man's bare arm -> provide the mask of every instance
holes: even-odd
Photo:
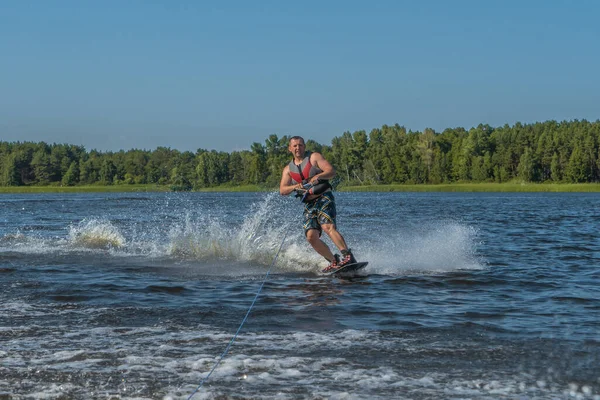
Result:
[[[316,167],[322,170],[322,172],[314,176],[310,181],[312,183],[319,179],[323,179],[325,180],[332,179],[336,173],[334,167],[319,153],[311,153],[311,163]]]
[[[281,179],[280,184],[280,195],[288,195],[292,193],[296,189],[302,188],[302,184],[294,184],[289,173],[289,166],[286,166],[283,170]]]

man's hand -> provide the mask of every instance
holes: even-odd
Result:
[[[313,183],[309,182],[305,183],[301,183],[297,184],[297,188],[293,189],[297,192],[301,192],[303,193],[310,189],[313,185]]]
[[[311,178],[309,182],[311,185],[315,185],[319,183],[320,179],[321,178],[317,175],[315,175],[315,176]]]

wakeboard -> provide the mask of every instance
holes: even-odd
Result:
[[[345,265],[342,267],[329,272],[325,272],[326,275],[334,275],[353,272],[357,271],[367,266],[368,262],[356,262],[358,263],[353,263]]]

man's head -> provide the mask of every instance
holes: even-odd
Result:
[[[299,136],[294,136],[290,138],[288,150],[293,154],[296,159],[300,159],[304,158],[305,150],[305,143],[303,138]]]

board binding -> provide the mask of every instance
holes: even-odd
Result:
[[[348,264],[338,269],[334,270],[330,272],[326,272],[323,274],[330,275],[334,275],[342,273],[347,273],[357,271],[367,266],[368,262],[356,262],[358,263],[354,263]]]

